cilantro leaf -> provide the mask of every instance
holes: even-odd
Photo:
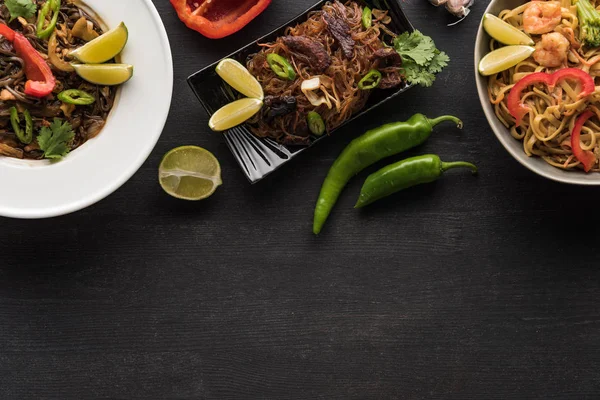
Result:
[[[69,151],[68,142],[73,139],[75,133],[69,123],[56,117],[49,127],[43,127],[40,132],[37,139],[40,149],[44,151],[44,158],[57,159],[64,157]]]
[[[402,66],[406,80],[412,84],[416,84],[427,87],[431,86],[435,80],[435,74],[441,72],[444,67],[448,65],[449,59],[446,53],[439,51],[431,37],[423,35],[420,31],[416,30],[412,32],[405,32],[397,37],[394,41],[394,47],[402,58],[403,62]]]
[[[447,66],[450,60],[449,56],[444,52],[442,52],[436,49],[436,52],[430,63],[428,67],[429,72],[433,73],[437,73],[442,72],[443,68]]]
[[[10,22],[19,17],[24,17],[22,18],[28,19],[32,18],[35,14],[37,10],[37,5],[31,0],[5,0],[5,4],[11,16]]]

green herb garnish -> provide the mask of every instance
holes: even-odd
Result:
[[[59,159],[65,156],[70,151],[68,144],[74,137],[75,133],[72,128],[71,124],[56,117],[49,127],[43,127],[37,139],[40,149],[44,151],[44,157],[50,159]]]
[[[431,86],[435,80],[435,74],[441,72],[443,68],[447,66],[450,59],[447,54],[437,49],[434,42],[431,37],[423,35],[420,31],[416,30],[412,32],[405,32],[394,39],[394,48],[402,56],[402,66],[406,80],[412,84],[417,84],[427,87]]]
[[[30,0],[5,0],[5,4],[11,16],[10,22],[19,17],[24,17],[22,18],[28,19],[32,18],[35,14],[37,10],[37,5]]]

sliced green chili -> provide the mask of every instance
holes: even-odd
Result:
[[[30,113],[27,109],[23,113],[23,114],[25,118],[25,136],[22,140],[20,137],[20,139],[23,143],[27,144],[31,143],[31,142],[33,138],[33,121]]]
[[[16,107],[11,107],[10,110],[10,121],[13,129],[15,133],[19,133],[17,132],[21,130],[19,116]]]
[[[28,110],[24,110],[23,114],[25,121],[25,129],[22,128],[20,124],[21,122],[18,111],[15,107],[11,107],[10,112],[10,121],[15,134],[20,141],[25,144],[31,143],[33,136],[33,121],[31,116]]]
[[[92,95],[84,91],[76,89],[70,89],[62,92],[57,95],[58,99],[63,102],[68,104],[79,105],[90,105],[94,103],[96,99]]]
[[[273,72],[283,79],[292,80],[296,79],[296,73],[294,69],[290,63],[283,57],[277,54],[272,53],[267,55],[267,61],[269,65]]]
[[[61,4],[61,0],[48,0],[44,5],[39,12],[37,22],[37,37],[41,39],[47,39],[51,35],[54,30],[56,26],[59,14]],[[51,19],[48,25],[45,28],[44,26],[46,19],[51,12]]]
[[[365,29],[369,29],[372,25],[372,12],[370,8],[366,6],[363,10],[362,17],[362,24]]]
[[[374,89],[374,88],[378,87],[380,83],[382,78],[382,74],[378,71],[373,69],[365,76],[359,81],[358,85],[359,89],[364,90]]]
[[[307,116],[307,121],[309,129],[314,135],[320,136],[324,134],[326,128],[325,123],[322,117],[316,111],[310,111]]]

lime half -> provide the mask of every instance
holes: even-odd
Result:
[[[249,71],[242,64],[235,60],[229,58],[221,61],[216,67],[216,71],[219,76],[233,88],[242,94],[248,97],[263,100],[264,94],[262,87],[255,77],[251,75]]]
[[[70,52],[70,55],[82,63],[93,64],[98,64],[103,63],[113,58],[121,52],[127,43],[128,37],[128,29],[122,21],[118,26],[87,43],[85,45]]]
[[[250,98],[246,98],[232,102],[226,105],[214,113],[209,121],[209,127],[214,131],[224,131],[241,124],[261,110],[263,104],[260,99]]]
[[[509,45],[534,45],[534,42],[532,38],[512,25],[489,13],[484,15],[483,22],[483,26],[485,30],[491,37],[504,44]]]
[[[492,75],[510,68],[531,56],[535,49],[534,47],[521,45],[516,45],[514,46],[509,46],[503,47],[489,53],[480,60],[478,71],[485,76]]]
[[[112,86],[113,85],[119,85],[129,80],[133,75],[133,66],[126,64],[71,64],[79,76],[88,82],[100,85]]]
[[[170,151],[164,156],[159,168],[159,182],[164,191],[176,198],[193,201],[205,199],[213,194],[217,188],[222,184],[220,164],[214,155],[206,149],[195,146],[181,146]]]

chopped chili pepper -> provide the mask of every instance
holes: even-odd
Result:
[[[5,24],[0,23],[0,35],[4,36],[9,41],[13,43],[14,50],[24,63],[25,73],[28,79],[25,85],[25,94],[33,97],[42,98],[52,93],[56,84],[56,80],[49,66],[44,59],[23,35],[14,31]]]
[[[272,0],[222,0],[218,1],[204,0],[170,0],[180,19],[183,22],[191,29],[195,30],[208,38],[218,39],[228,36],[240,30],[266,9]]]
[[[61,0],[48,0],[44,5],[38,14],[37,25],[36,24],[38,38],[45,39],[49,37],[53,32],[56,26],[59,14],[61,4]],[[45,28],[44,26],[47,17],[50,12],[52,16],[49,23]]]
[[[551,74],[540,72],[527,75],[514,85],[509,94],[507,100],[509,113],[516,119],[516,126],[519,126],[522,119],[531,109],[521,101],[522,93],[525,88],[530,85],[540,83],[546,84],[551,91],[556,85],[565,80],[574,80],[579,82],[582,86],[582,90],[578,98],[583,98],[592,94],[595,90],[595,85],[594,80],[589,74],[582,70],[577,68],[566,68],[557,71]]]
[[[15,134],[20,141],[25,144],[30,144],[33,138],[33,121],[31,116],[28,110],[24,110],[23,114],[25,121],[25,129],[22,128],[20,124],[21,122],[17,109],[15,107],[11,107],[10,112],[10,121]]]
[[[95,97],[88,93],[82,90],[74,89],[70,89],[61,92],[57,95],[58,99],[64,103],[76,105],[92,105],[95,101]]]
[[[368,90],[373,89],[378,87],[382,79],[382,74],[377,70],[373,69],[358,82],[358,88],[362,90]]]
[[[296,73],[294,69],[290,63],[283,57],[277,54],[272,53],[267,55],[267,61],[269,65],[273,72],[283,79],[292,80],[296,79]]]
[[[592,152],[588,150],[586,151],[581,148],[580,137],[581,131],[586,121],[595,115],[593,111],[588,110],[581,114],[576,121],[573,130],[571,134],[571,146],[573,153],[577,159],[583,164],[585,172],[589,172],[593,166],[596,162],[596,158]]]
[[[318,136],[322,136],[325,132],[326,128],[325,123],[321,115],[314,111],[310,111],[307,116],[307,121],[309,129],[314,135]]]
[[[369,29],[372,25],[372,12],[370,8],[366,6],[363,10],[362,16],[361,21],[362,19],[362,24],[365,29]]]

